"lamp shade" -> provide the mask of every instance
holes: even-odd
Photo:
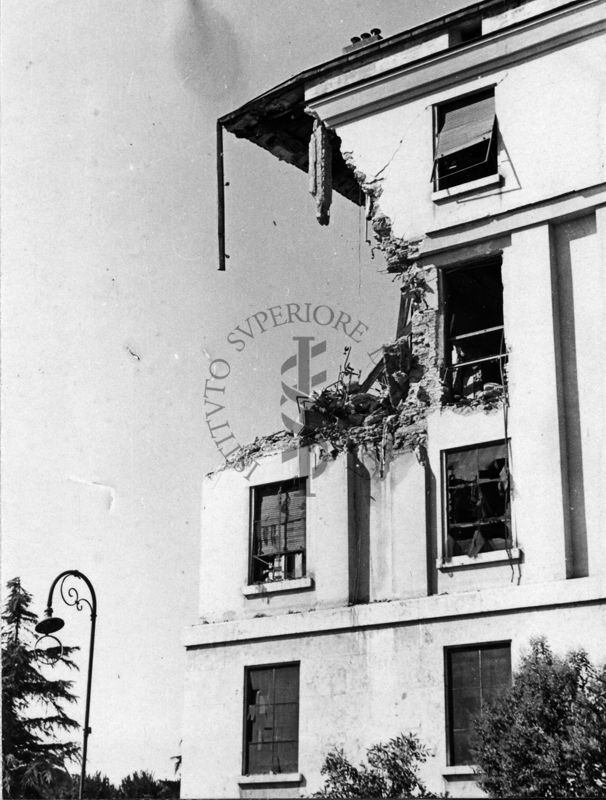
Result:
[[[42,620],[36,625],[35,629],[37,633],[46,635],[54,633],[64,627],[64,620],[58,617],[54,617],[50,616]]]

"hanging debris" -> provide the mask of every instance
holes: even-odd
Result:
[[[309,190],[314,198],[316,205],[316,214],[318,221],[321,225],[329,225],[330,209],[332,198],[332,149],[329,133],[323,123],[315,118],[309,144],[309,165],[308,169],[309,179]]]

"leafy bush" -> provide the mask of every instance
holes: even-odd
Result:
[[[476,722],[474,747],[476,762],[484,774],[479,778],[481,786],[491,797],[605,797],[606,790],[606,669],[593,666],[583,650],[575,651],[564,657],[555,656],[543,638],[531,641],[530,652],[525,655],[514,677],[512,688],[493,703],[485,707]]]
[[[83,796],[88,800],[115,800],[119,797],[118,791],[107,776],[97,771],[91,775],[87,775],[85,779]],[[71,775],[69,781],[64,783],[63,787],[57,786],[55,797],[59,800],[74,800],[79,797],[79,791],[80,775]]]
[[[347,760],[342,749],[335,749],[329,752],[320,772],[326,776],[323,789],[314,796],[335,798],[337,800],[348,798],[382,798],[429,797],[426,788],[417,775],[418,767],[427,760],[429,753],[427,749],[414,734],[410,733],[373,746],[368,749],[366,756],[368,764],[362,764],[357,768]]]

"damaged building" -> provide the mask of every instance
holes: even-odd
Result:
[[[249,140],[309,175],[310,212],[329,225],[333,191],[362,206],[402,303],[393,338],[368,376],[343,368],[334,383],[301,402],[302,427],[296,436],[281,433],[243,449],[204,482],[199,606],[200,622],[188,628],[182,779],[182,797],[300,797],[320,789],[323,758],[336,745],[356,762],[372,744],[411,730],[432,750],[421,774],[431,791],[480,797],[470,743],[473,719],[484,701],[506,686],[532,635],[544,634],[557,651],[584,646],[597,661],[606,659],[605,637],[595,634],[606,625],[605,463],[602,453],[605,410],[606,194],[605,40],[606,4],[601,0],[485,0],[419,27],[385,38],[376,30],[355,39],[339,57],[288,80],[219,120],[218,139],[231,134]],[[285,447],[309,449],[308,460],[282,458]],[[255,458],[257,466],[245,476],[241,467]]]

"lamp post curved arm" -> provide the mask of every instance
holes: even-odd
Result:
[[[83,742],[79,791],[79,800],[83,798],[86,768],[88,737],[91,731],[89,726],[90,710],[90,701],[93,663],[97,608],[96,594],[93,585],[86,575],[77,570],[67,570],[60,573],[54,580],[50,587],[45,615],[45,619],[41,620],[36,627],[36,631],[44,637],[49,636],[56,639],[52,634],[64,627],[64,621],[58,617],[53,617],[53,595],[57,584],[61,581],[60,588],[61,599],[69,606],[75,606],[78,611],[82,610],[84,603],[90,608],[91,627],[90,636],[84,723],[83,730]],[[90,593],[90,600],[85,597],[81,597],[76,587],[72,586],[65,587],[65,582],[70,576],[82,580],[86,585]]]

